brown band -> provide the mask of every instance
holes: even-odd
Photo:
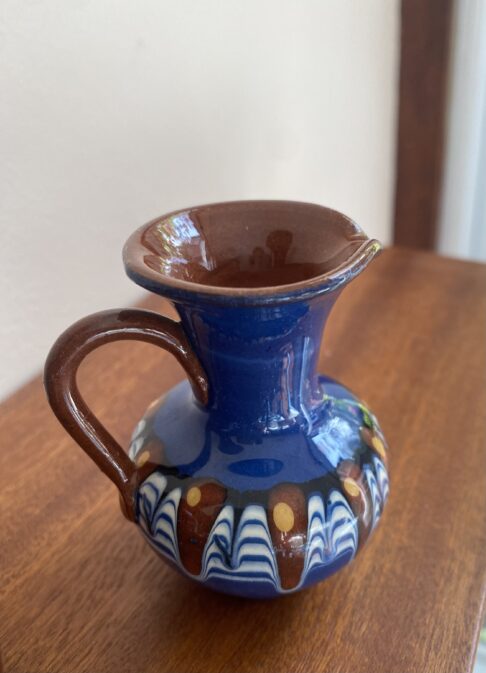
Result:
[[[56,416],[67,431],[119,489],[127,518],[135,521],[135,497],[140,478],[138,469],[118,443],[93,414],[80,394],[76,382],[76,375],[80,364],[87,354],[101,345],[114,341],[131,339],[144,341],[160,346],[175,356],[187,373],[195,395],[204,406],[208,399],[208,384],[206,376],[180,324],[156,313],[135,309],[115,309],[97,313],[84,318],[67,329],[57,340],[50,351],[45,365],[44,382],[49,402]]]

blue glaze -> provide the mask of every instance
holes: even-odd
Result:
[[[308,425],[315,391],[315,371],[321,337],[326,319],[337,297],[337,292],[310,301],[287,304],[277,304],[273,307],[226,307],[195,300],[193,304],[175,304],[184,328],[209,379],[210,400],[208,405],[215,426],[222,430],[237,427],[240,437],[253,437],[265,432],[274,432],[295,425]]]
[[[361,414],[358,406],[352,407],[341,404],[336,407],[329,397],[358,402],[344,387],[325,377],[318,376],[312,412],[307,415],[311,422],[299,423],[297,416],[285,427],[275,430],[262,423],[249,438],[239,435],[236,425],[229,429],[222,428],[214,422],[214,411],[203,410],[193,399],[188,381],[183,381],[167,395],[153,418],[153,433],[164,447],[163,462],[167,467],[176,467],[181,473],[195,478],[216,477],[226,486],[243,491],[269,488],[283,481],[304,483],[334,471],[340,460],[351,459],[361,451],[362,445],[359,433]]]
[[[195,305],[175,304],[182,322],[209,379],[210,400],[206,409],[202,409],[193,399],[186,381],[178,387],[166,399],[155,420],[154,431],[164,444],[167,462],[193,477],[215,476],[226,485],[246,491],[255,487],[254,479],[259,479],[258,488],[268,488],[281,481],[304,482],[328,472],[331,466],[324,453],[319,450],[319,438],[328,426],[328,404],[322,400],[325,393],[324,378],[318,378],[315,370],[324,323],[338,294],[333,294],[306,302],[279,305],[271,309],[267,307],[237,308],[220,307],[195,300]],[[348,392],[334,385],[333,392],[345,396]],[[359,437],[355,431],[354,443],[359,445]]]

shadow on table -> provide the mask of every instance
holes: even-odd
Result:
[[[180,660],[188,662],[194,658],[212,660],[208,670],[218,663],[222,665],[230,660],[233,668],[245,668],[263,652],[270,657],[273,650],[281,650],[284,642],[287,647],[293,636],[296,644],[302,639],[302,615],[305,601],[305,613],[308,619],[310,605],[323,606],[318,596],[321,590],[311,589],[273,599],[260,600],[247,599],[221,594],[193,583],[186,578],[175,575],[168,582],[163,608],[157,613],[155,626],[169,651],[176,653]]]

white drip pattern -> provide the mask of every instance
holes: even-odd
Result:
[[[377,481],[371,467],[367,466],[364,469],[364,474],[368,484],[372,502],[371,504],[372,510],[372,527],[375,527],[381,515],[383,504],[383,500],[382,495],[379,489]]]
[[[266,515],[264,508],[258,505],[249,505],[244,509],[238,526],[237,533],[233,537],[234,525],[234,511],[232,506],[228,505],[220,513],[211,531],[203,554],[201,579],[205,580],[215,577],[240,581],[252,581],[269,582],[276,587],[278,583],[278,573],[275,556],[268,527]]]
[[[213,578],[229,580],[238,582],[245,581],[270,583],[276,591],[281,592],[278,568],[267,520],[267,513],[262,505],[250,504],[243,509],[235,534],[235,514],[232,505],[224,506],[216,519],[207,540],[202,557],[202,570],[197,579],[203,582]],[[311,570],[329,565],[346,556],[349,561],[355,556],[358,548],[358,522],[347,501],[339,490],[332,489],[325,500],[320,493],[313,493],[308,500],[308,522],[304,569],[297,589],[302,586]],[[177,538],[177,515],[182,489],[176,488],[166,493],[167,480],[160,472],[155,472],[144,481],[139,491],[139,522],[149,542],[158,550],[180,565]],[[363,469],[370,493],[374,527],[379,520],[388,492],[388,479],[385,467],[379,458],[373,457],[373,468],[369,464]]]
[[[226,505],[219,514],[210,533],[203,555],[202,562],[202,578],[205,582],[210,576],[218,576],[225,575],[227,569],[231,564],[231,557],[234,523],[234,508],[230,505]]]
[[[373,461],[377,478],[378,483],[380,492],[382,496],[383,506],[388,498],[389,490],[389,480],[387,471],[382,461],[376,456],[374,456]]]
[[[356,554],[358,543],[358,532],[356,519],[346,500],[339,491],[334,490],[329,493],[326,506],[321,495],[316,493],[310,497],[308,505],[308,525],[306,557],[303,575],[305,579],[309,571],[315,567],[327,565],[346,553],[350,553],[350,559]]]
[[[167,480],[160,472],[154,472],[147,478],[139,489],[138,504],[140,524],[149,542],[159,551],[163,552],[173,560],[178,561],[179,557],[177,537],[177,513],[181,495],[181,488],[172,489],[164,499],[164,494],[167,484]]]

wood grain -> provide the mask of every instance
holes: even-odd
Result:
[[[10,673],[242,672],[447,672],[471,671],[486,594],[486,267],[438,258],[430,254],[389,250],[343,293],[331,318],[321,354],[321,370],[344,381],[369,403],[380,419],[390,445],[391,497],[379,528],[354,563],[316,588],[272,601],[254,602],[211,593],[171,571],[153,554],[135,528],[121,517],[116,491],[61,428],[48,407],[38,378],[0,406],[0,503],[2,515],[0,636],[5,670]],[[84,362],[80,385],[93,409],[126,447],[131,429],[149,402],[183,376],[181,369],[170,356],[147,344],[120,343],[103,347]],[[168,306],[152,298],[145,304],[164,310]]]
[[[401,44],[395,203],[395,244],[426,249],[435,249],[439,203],[443,171],[448,75],[449,67],[452,17],[455,0],[401,0]]]

